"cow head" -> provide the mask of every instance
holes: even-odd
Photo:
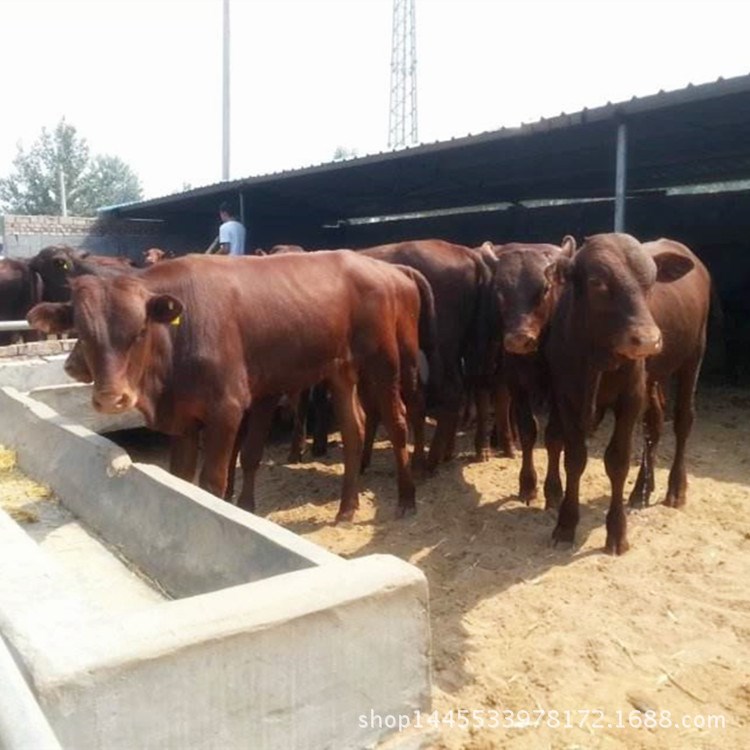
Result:
[[[62,302],[70,299],[70,279],[78,262],[83,257],[83,253],[71,247],[63,245],[57,245],[44,248],[29,261],[30,268],[41,276],[44,287],[44,296],[46,300],[54,302]]]
[[[571,278],[575,305],[591,345],[598,354],[610,363],[625,359],[636,360],[657,354],[662,348],[662,335],[648,307],[648,296],[656,281],[667,283],[677,280],[691,270],[694,264],[690,259],[673,252],[662,252],[652,257],[635,238],[625,234],[603,234],[586,238],[582,247],[576,252],[567,272]]]
[[[160,262],[167,257],[167,252],[160,248],[153,247],[144,251],[143,256],[143,264],[146,266],[150,266]]]
[[[537,351],[542,333],[549,322],[565,278],[558,267],[571,251],[566,247],[563,251],[551,245],[531,245],[512,244],[496,247],[493,274],[493,283],[503,338],[503,346],[506,352],[518,355],[527,355]]]
[[[118,413],[142,404],[144,379],[147,372],[152,370],[169,337],[168,326],[179,322],[183,304],[172,295],[151,293],[140,281],[128,276],[106,278],[83,276],[72,280],[72,298],[70,303],[43,303],[33,308],[27,317],[32,326],[47,333],[60,333],[75,328],[79,338],[66,364],[66,369],[71,376],[84,382],[93,382],[92,402],[96,410],[106,413]]]

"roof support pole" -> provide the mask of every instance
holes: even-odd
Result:
[[[245,213],[244,194],[240,191],[238,194],[239,202],[239,214],[240,220],[242,224],[246,226]]]
[[[627,130],[625,122],[620,122],[617,129],[616,156],[615,199],[614,232],[625,232],[626,187],[627,157]]]

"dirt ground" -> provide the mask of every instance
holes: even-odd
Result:
[[[741,390],[713,389],[700,392],[699,413],[689,447],[689,497],[684,512],[656,505],[629,515],[630,552],[618,559],[602,554],[609,487],[601,459],[607,435],[606,421],[592,442],[589,463],[582,485],[582,515],[574,549],[552,548],[549,543],[555,515],[543,511],[541,498],[528,508],[515,499],[519,461],[497,458],[481,465],[470,461],[471,435],[462,437],[462,455],[418,487],[418,515],[406,521],[394,521],[395,486],[388,442],[378,443],[375,460],[362,482],[361,508],[353,525],[333,527],[339,489],[340,449],[327,462],[285,466],[286,444],[269,448],[265,468],[259,472],[259,513],[347,558],[385,551],[421,567],[429,580],[433,645],[434,707],[441,721],[440,748],[724,748],[750,745],[750,393]],[[723,716],[725,729],[632,727],[645,717],[638,710],[653,710],[662,724],[709,725],[712,716]],[[656,502],[663,498],[673,442],[670,423],[659,451]],[[458,727],[458,709],[478,710],[469,727]],[[545,453],[537,449],[536,464],[543,470]]]
[[[435,721],[441,722],[437,747],[444,750],[506,748],[740,748],[750,744],[750,391],[714,388],[700,392],[696,425],[689,447],[689,492],[687,509],[678,511],[656,505],[629,515],[630,552],[618,559],[602,554],[609,489],[601,458],[608,431],[606,421],[590,445],[590,460],[582,485],[582,514],[575,547],[564,549],[549,546],[555,515],[543,511],[541,498],[528,508],[515,500],[519,460],[495,459],[481,465],[470,461],[472,435],[461,436],[459,457],[418,486],[418,515],[405,521],[394,521],[396,491],[389,443],[378,442],[373,465],[362,479],[361,506],[354,524],[334,526],[342,468],[340,447],[333,447],[327,461],[285,466],[286,441],[270,446],[258,478],[259,513],[345,557],[390,552],[422,568],[430,584]],[[670,423],[659,452],[656,501],[663,497],[673,442]],[[153,445],[127,446],[138,460],[164,447],[156,438]],[[636,727],[650,709],[665,728]],[[546,457],[537,449],[536,461],[541,477]],[[723,721],[724,728],[706,728],[714,721]],[[459,720],[460,709],[468,710],[468,720]],[[684,721],[703,729],[673,725]]]

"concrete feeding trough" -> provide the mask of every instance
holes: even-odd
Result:
[[[60,503],[48,527],[21,526],[0,511],[0,633],[22,678],[0,680],[0,747],[23,747],[24,743],[4,735],[3,705],[24,705],[33,737],[48,737],[50,728],[62,748],[316,748],[419,747],[420,737],[395,733],[393,721],[370,722],[364,717],[410,716],[430,705],[430,635],[426,579],[418,569],[388,554],[345,560],[269,522],[240,510],[154,466],[133,463],[123,449],[27,395],[8,387],[0,388],[0,444],[15,451],[21,472],[53,489]],[[35,719],[29,697],[42,709]],[[24,746],[41,746],[32,738]]]

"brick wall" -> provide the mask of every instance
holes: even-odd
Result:
[[[44,247],[55,244],[65,244],[78,248],[83,248],[99,254],[112,255],[123,255],[137,260],[145,249],[160,245],[164,229],[162,222],[139,221],[82,217],[40,216],[29,216],[6,214],[4,218],[3,251],[7,257],[31,257]]]

